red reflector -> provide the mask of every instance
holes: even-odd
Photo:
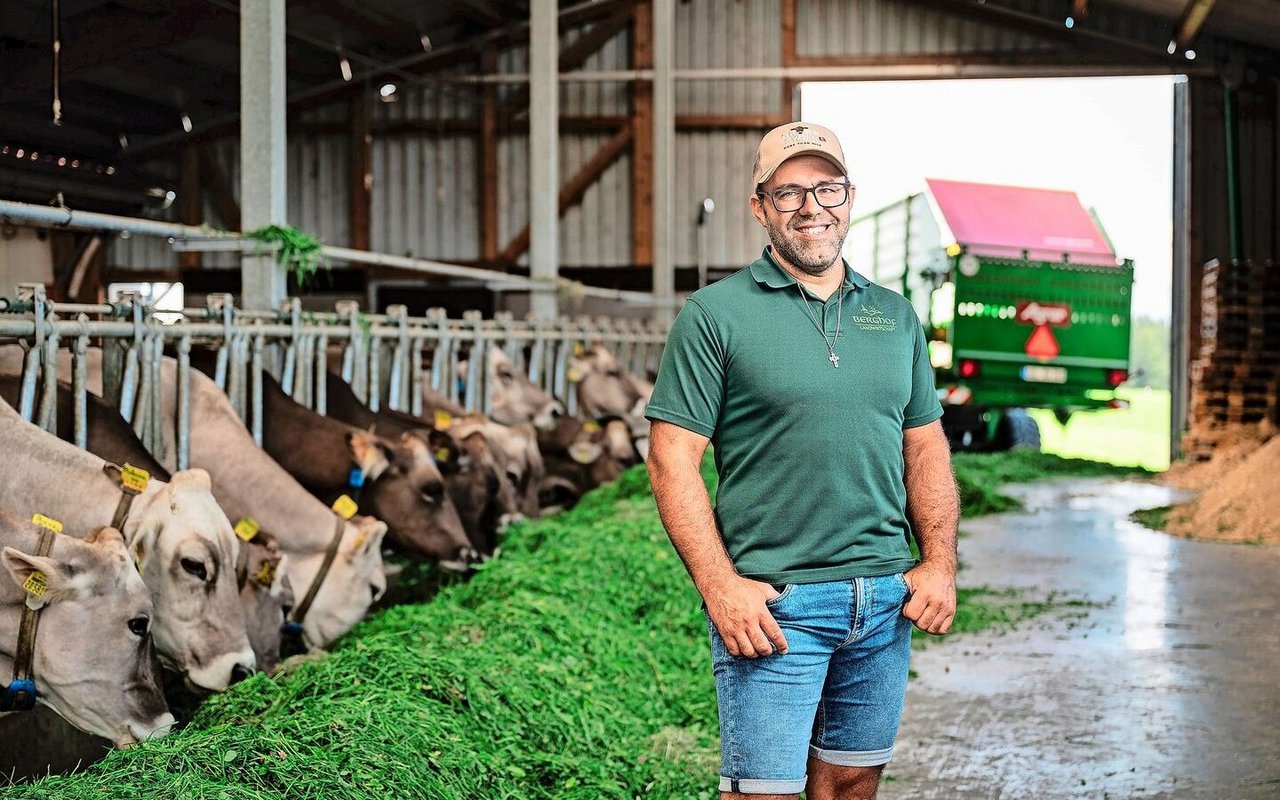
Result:
[[[1060,351],[1059,345],[1048,325],[1037,325],[1025,345],[1024,349],[1027,355],[1034,358],[1048,360],[1057,357]]]
[[[973,360],[961,360],[959,368],[959,375],[963,378],[972,378],[977,376],[980,370],[979,363]]]
[[[1128,373],[1124,370],[1109,370],[1107,376],[1107,382],[1112,387],[1117,387],[1128,379]]]

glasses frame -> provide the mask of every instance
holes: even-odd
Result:
[[[758,199],[763,202],[764,197],[768,197],[776,212],[781,214],[799,212],[807,203],[806,195],[812,194],[816,203],[823,208],[837,208],[849,202],[856,191],[856,186],[846,179],[842,181],[823,181],[812,187],[803,187],[796,184],[786,184],[771,191],[766,191],[762,188],[758,187],[755,193]],[[782,188],[793,186],[802,190],[800,205],[793,209],[783,210],[779,208],[773,193]],[[831,185],[843,185],[845,189],[845,196],[841,202],[830,205],[824,204],[818,197],[816,193],[818,187]]]

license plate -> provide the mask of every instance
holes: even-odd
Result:
[[[1028,365],[1021,368],[1021,376],[1024,381],[1031,382],[1062,384],[1067,382],[1067,370],[1063,367]]]

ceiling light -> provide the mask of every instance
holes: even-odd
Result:
[[[1064,24],[1067,29],[1071,29],[1074,27],[1075,21],[1072,16],[1067,16]]]
[[[397,90],[397,86],[393,83],[386,83],[380,87],[379,92],[380,96],[385,100],[388,100],[396,94]]]
[[[181,116],[182,127],[186,133],[191,133],[193,128],[192,121],[188,114],[184,112]]]
[[[1196,56],[1196,51],[1188,49],[1184,54],[1187,60],[1195,60]]]
[[[349,60],[344,56],[340,56],[340,61],[339,63],[341,75],[344,81],[350,82],[353,76]]]
[[[118,135],[118,141],[120,145],[122,151],[129,149],[129,142],[125,134],[122,133]]]
[[[1167,54],[1172,55],[1176,53],[1177,47],[1176,42],[1171,39],[1167,46]]]
[[[433,45],[429,35],[423,33],[420,37],[420,42],[423,48],[424,52],[431,52]]]

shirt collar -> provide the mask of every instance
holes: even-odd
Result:
[[[750,270],[753,277],[758,283],[773,288],[781,288],[796,284],[796,279],[778,265],[772,254],[771,246],[766,246],[760,257],[750,265]],[[870,285],[870,281],[850,267],[847,261],[842,258],[842,265],[845,272],[842,288],[847,290],[852,287],[865,288]]]

